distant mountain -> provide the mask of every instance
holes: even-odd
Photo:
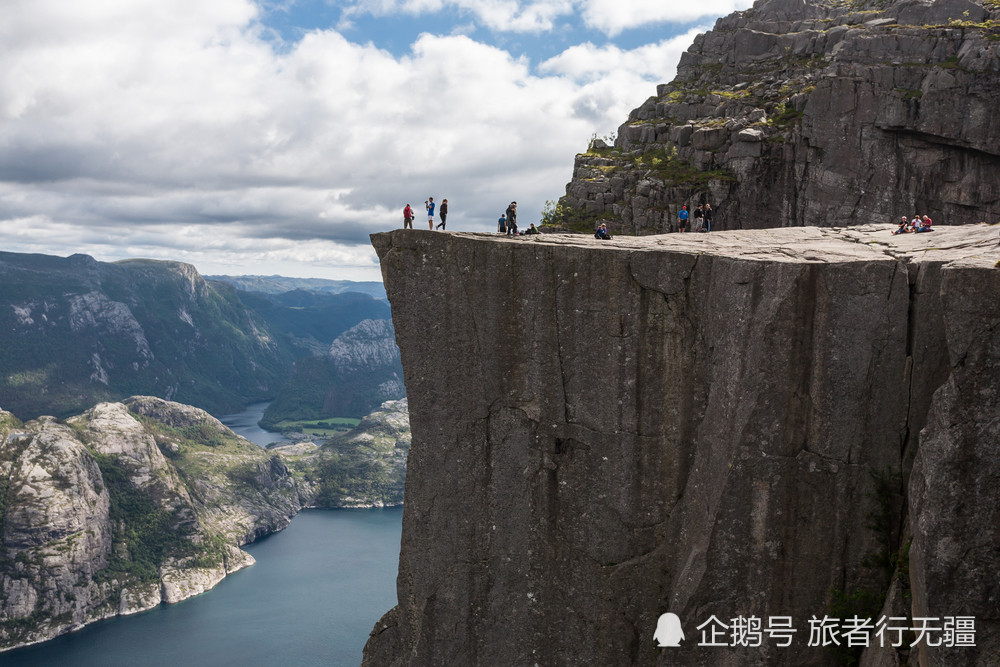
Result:
[[[228,283],[243,291],[270,294],[278,294],[298,290],[323,293],[336,294],[347,292],[354,292],[363,293],[384,301],[387,297],[382,283],[377,281],[359,281],[333,280],[309,278],[293,278],[274,275],[270,276],[245,275],[238,276],[212,275],[205,278],[211,280]]]
[[[45,414],[68,416],[100,402],[142,393],[182,401],[219,414],[240,409],[249,402],[272,397],[288,372],[295,354],[280,338],[264,316],[242,302],[235,287],[205,281],[191,265],[175,262],[134,259],[111,263],[99,262],[83,254],[66,258],[0,252],[0,404],[23,419]]]
[[[280,429],[283,421],[293,421],[317,419],[328,417],[362,417],[385,401],[402,398],[405,394],[401,364],[391,319],[364,320],[335,339],[326,354],[301,358],[296,361],[291,375],[265,413],[260,425],[266,428]]]
[[[268,287],[311,284],[282,293],[246,292],[225,281],[203,279],[192,266],[176,262],[134,259],[105,264],[85,255],[63,257],[0,252],[0,404],[25,420],[46,414],[62,417],[85,410],[99,402],[140,394],[178,400],[218,414],[240,410],[249,402],[273,399],[290,374],[295,358],[327,354],[335,338],[365,319],[385,319],[391,315],[380,284],[268,277]],[[400,395],[381,395],[376,403],[362,402],[369,408]],[[358,287],[377,294],[334,290]]]
[[[239,292],[241,301],[263,317],[284,342],[294,350],[295,356],[325,354],[334,338],[364,319],[383,319],[391,317],[388,301],[377,299],[368,294],[356,292],[329,293],[298,289],[283,293]]]

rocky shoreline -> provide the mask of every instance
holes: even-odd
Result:
[[[285,527],[304,504],[301,489],[282,458],[238,437],[205,411],[151,397],[135,397],[120,403],[104,403],[63,422],[46,416],[21,425],[10,413],[0,412],[0,475],[3,506],[3,542],[0,554],[0,651],[43,641],[109,617],[139,613],[163,603],[172,604],[211,589],[227,575],[252,564],[253,558],[238,547]]]

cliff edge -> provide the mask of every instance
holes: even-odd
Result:
[[[710,665],[836,664],[845,657],[867,664],[989,664],[1000,652],[1000,490],[1000,410],[1000,273],[996,226],[975,225],[893,237],[886,225],[840,229],[796,228],[599,240],[563,234],[515,238],[402,230],[373,236],[390,302],[405,374],[412,427],[396,607],[376,625],[365,651],[365,665],[685,664]],[[900,617],[912,627],[917,617],[973,618],[975,646],[890,645],[869,634],[869,646],[810,646],[810,618]],[[751,645],[701,646],[705,621],[787,617],[796,631],[783,649],[771,634]],[[687,637],[678,648],[658,648],[653,639],[660,614],[677,613]]]

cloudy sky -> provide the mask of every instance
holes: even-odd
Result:
[[[174,0],[4,0],[0,28],[0,250],[65,255],[82,252],[103,260],[142,257],[188,261],[205,274],[265,274],[369,280],[380,278],[367,234],[401,226],[401,208],[410,202],[421,215],[426,196],[450,199],[449,229],[487,231],[510,200],[518,200],[521,223],[536,221],[546,200],[559,198],[572,174],[573,155],[585,149],[591,135],[610,136],[633,109],[674,76],[676,62],[696,34],[710,28],[717,17],[753,4],[749,0]]]

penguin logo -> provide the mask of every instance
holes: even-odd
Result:
[[[673,647],[680,646],[680,642],[685,638],[679,617],[675,613],[668,612],[663,614],[659,617],[653,639],[657,642],[658,647]]]

